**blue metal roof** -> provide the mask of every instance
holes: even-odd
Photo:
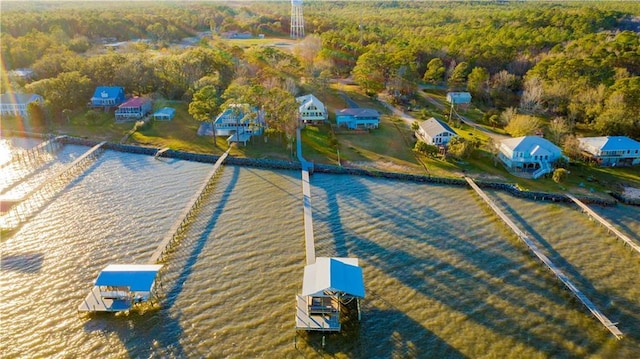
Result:
[[[121,87],[116,87],[100,86],[98,87],[97,87],[92,98],[99,99],[114,99],[119,98],[120,94],[124,92],[124,89]]]
[[[103,269],[94,283],[97,286],[123,286],[130,287],[131,291],[147,292],[151,290],[157,274],[162,265],[110,265]]]
[[[165,107],[155,112],[153,116],[165,116],[171,118],[173,118],[175,114],[175,108]]]
[[[640,148],[640,143],[628,137],[624,136],[608,136],[605,143],[601,148],[601,150],[606,151],[636,150]]]

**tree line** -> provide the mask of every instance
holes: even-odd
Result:
[[[302,77],[318,91],[325,91],[330,78],[351,76],[371,97],[385,91],[400,103],[416,97],[420,84],[427,83],[451,90],[464,90],[472,93],[475,104],[483,108],[494,125],[506,125],[512,118],[529,119],[533,116],[515,116],[511,114],[542,115],[554,119],[559,130],[580,123],[597,134],[640,136],[640,95],[639,4],[628,2],[499,3],[495,2],[304,2],[304,13],[307,38],[299,42],[293,52],[267,48],[245,49],[230,47],[218,40],[204,41],[189,49],[170,49],[167,44],[202,31],[246,31],[286,37],[289,31],[290,2],[231,3],[131,3],[108,7],[104,4],[26,3],[4,5],[1,19],[2,55],[5,68],[31,67],[35,74],[28,82],[13,81],[12,86],[43,94],[57,113],[82,106],[96,85],[120,85],[133,94],[157,93],[167,98],[193,101],[194,118],[203,119],[236,96],[248,101],[269,101],[272,95],[274,113],[279,113],[275,103],[292,105],[292,99]],[[149,38],[152,43],[133,43],[123,52],[96,51],[102,38],[122,40]],[[282,124],[279,128],[283,131],[291,126]],[[9,81],[2,81],[4,93]]]

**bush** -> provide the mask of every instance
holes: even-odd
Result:
[[[553,178],[552,176],[554,182],[559,183],[561,182],[568,176],[569,172],[569,171],[563,168],[559,168],[555,170],[554,170],[553,174]]]
[[[427,155],[432,156],[434,156],[438,154],[438,149],[436,146],[428,144],[422,141],[417,141],[414,147],[414,151]]]

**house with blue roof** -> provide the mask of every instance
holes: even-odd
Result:
[[[500,141],[498,148],[499,150],[499,157],[508,169],[518,172],[531,173],[533,178],[536,179],[545,174],[552,172],[552,164],[557,160],[563,157],[561,149],[549,141],[539,136],[522,136],[524,137],[511,138]]]
[[[472,97],[470,93],[468,92],[448,92],[446,96],[446,100],[451,104],[455,105],[462,104],[469,104],[471,101]]]
[[[336,122],[339,127],[346,127],[349,129],[371,129],[378,128],[380,120],[380,114],[376,109],[360,108],[346,108],[348,109],[343,109],[336,112]]]
[[[96,89],[90,101],[90,107],[116,107],[123,103],[126,99],[124,89],[123,87],[116,87],[100,86],[96,88]]]
[[[446,146],[452,138],[458,135],[449,125],[433,117],[420,123],[417,131],[416,132],[416,137],[420,138],[424,142],[431,145],[440,146]]]
[[[604,136],[602,137],[586,137],[578,139],[580,148],[587,157],[591,158],[597,162],[600,166],[630,166],[640,164],[640,142],[634,140],[625,136]]]

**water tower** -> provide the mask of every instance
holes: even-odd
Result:
[[[302,0],[292,0],[291,19],[290,37],[294,39],[303,38],[305,37],[304,30],[304,24],[302,6]]]

